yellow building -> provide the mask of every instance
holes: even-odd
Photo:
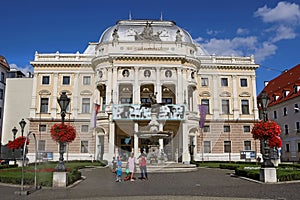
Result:
[[[253,57],[243,57],[208,55],[201,45],[194,42],[189,33],[171,21],[151,20],[120,20],[115,25],[110,27],[103,32],[98,42],[89,43],[84,53],[62,54],[58,52],[50,54],[35,53],[34,61],[30,62],[34,69],[32,100],[30,116],[30,130],[36,133],[38,140],[38,152],[44,152],[51,159],[58,160],[58,144],[53,141],[50,136],[50,129],[53,124],[61,122],[60,111],[57,99],[62,92],[66,92],[71,101],[65,121],[77,128],[77,138],[67,146],[65,158],[70,160],[81,159],[112,160],[113,156],[121,155],[124,160],[130,152],[134,152],[136,156],[143,150],[147,152],[150,159],[154,157],[159,160],[189,163],[191,159],[198,160],[241,160],[241,150],[243,155],[254,160],[259,146],[253,139],[250,131],[254,121],[258,119],[258,114],[256,102],[256,84],[255,71],[258,67]],[[156,116],[153,116],[149,105],[151,97],[155,97],[159,105]],[[200,113],[199,108],[200,103],[207,113],[204,125],[199,128]],[[95,123],[93,121],[93,113],[95,105],[99,105]],[[34,144],[30,143],[29,157],[33,155]],[[157,127],[156,131],[150,131],[152,121]],[[158,132],[162,135],[157,136]]]

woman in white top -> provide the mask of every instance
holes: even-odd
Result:
[[[129,172],[131,173],[130,177],[132,182],[133,181],[135,180],[133,178],[135,166],[135,160],[134,153],[131,153],[131,155],[128,159],[127,165],[128,165]]]

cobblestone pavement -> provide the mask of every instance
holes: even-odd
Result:
[[[115,175],[107,168],[94,168],[92,169],[86,169],[82,170],[82,174],[86,179],[68,188],[45,188],[35,191],[26,196],[19,196],[13,193],[21,188],[2,185],[0,187],[1,200],[12,199],[52,200],[55,199],[81,199],[94,200],[98,199],[109,200],[130,200],[144,199],[155,200],[164,200],[168,199],[180,200],[184,199],[199,200],[252,200],[265,199],[288,200],[293,200],[300,199],[300,182],[288,183],[282,183],[268,184],[255,182],[231,176],[232,171],[217,169],[199,168],[196,172],[173,173],[149,173],[149,179],[145,181],[141,180],[121,182],[115,182]]]

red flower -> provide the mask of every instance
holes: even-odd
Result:
[[[16,149],[23,148],[25,143],[26,138],[25,136],[21,136],[17,138],[13,141],[9,141],[8,146],[9,149]],[[30,144],[29,143],[29,139],[27,139],[26,145]]]
[[[69,143],[73,141],[76,137],[76,131],[74,127],[69,125],[60,123],[61,124],[55,124],[51,127],[50,131],[52,139],[57,142],[60,142],[65,143],[65,142]]]
[[[280,147],[282,146],[282,142],[279,136],[280,136],[281,130],[280,126],[275,122],[273,121],[265,121],[267,122],[262,121],[261,122],[255,123],[253,128],[252,130],[253,138],[255,139],[264,140],[268,140],[269,142],[270,147]]]

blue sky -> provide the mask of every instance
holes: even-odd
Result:
[[[32,70],[29,62],[33,60],[35,51],[42,53],[54,53],[58,50],[62,53],[74,53],[78,51],[82,53],[90,42],[98,41],[103,31],[110,26],[114,25],[118,20],[129,19],[129,12],[133,19],[160,19],[162,13],[163,20],[172,20],[190,33],[194,40],[201,44],[209,54],[247,56],[254,55],[256,63],[262,65],[257,71],[257,93],[262,90],[264,81],[271,80],[277,76],[285,69],[289,69],[300,63],[300,35],[300,1],[253,0],[249,1],[233,0],[153,0],[149,1],[143,0],[114,0],[110,1],[102,0],[87,0],[83,1],[57,0],[46,1],[34,0],[21,1],[17,0],[1,1],[1,13],[0,22],[1,26],[0,37],[0,54],[6,58],[11,67],[15,67]]]

